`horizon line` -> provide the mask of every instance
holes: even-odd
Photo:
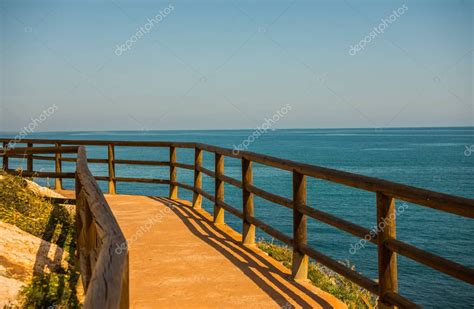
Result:
[[[145,129],[117,130],[113,129],[109,130],[67,130],[69,131],[60,130],[40,131],[29,133],[30,134],[55,133],[83,133],[106,132],[145,132],[162,131],[166,132],[175,131],[252,131],[259,128],[233,128],[231,129]],[[470,126],[417,126],[395,127],[335,127],[319,128],[315,127],[293,128],[282,128],[268,129],[272,131],[295,130],[353,130],[357,129],[374,130],[382,130],[405,129],[437,129],[458,128],[456,129],[465,128],[474,128],[474,125]],[[0,133],[13,134],[21,132],[23,128],[17,131],[4,131],[0,130]]]

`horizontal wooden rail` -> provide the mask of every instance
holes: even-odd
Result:
[[[32,156],[33,160],[37,160],[42,161],[42,160],[47,161],[54,161],[55,159],[55,157],[53,156],[43,156],[36,155]],[[75,162],[78,159],[74,158],[73,158]],[[14,156],[9,156],[12,157],[16,157]]]
[[[215,197],[212,195],[208,193],[201,189],[197,188],[195,188],[194,191],[199,194],[206,198],[207,199],[213,202],[215,202]]]
[[[30,155],[33,159],[41,160],[41,158],[49,158],[44,160],[55,160],[54,156],[47,156],[49,157],[43,156],[38,156]],[[23,155],[8,155],[7,154],[8,158],[17,159],[23,159],[29,155],[22,154]],[[6,157],[5,155],[4,157]]]
[[[378,296],[378,284],[374,281],[362,275],[354,270],[335,260],[312,248],[306,245],[307,246],[302,246],[301,250],[307,255],[314,259],[325,266],[337,273],[349,279],[360,286],[374,294]]]
[[[167,161],[155,161],[135,160],[116,160],[118,159],[114,160],[115,164],[137,165],[154,166],[169,166],[171,162]]]
[[[45,199],[54,204],[74,204],[76,203],[76,199],[75,198],[71,198],[55,197],[44,197]]]
[[[14,170],[8,169],[10,170],[6,170],[6,172],[12,175],[19,175],[25,177],[46,178],[67,178],[71,179],[75,178],[76,173],[68,173],[60,172],[62,173],[50,172],[31,171],[19,170]]]
[[[22,139],[21,143],[16,144],[25,144],[29,143],[40,144],[47,144],[49,145],[58,143],[62,145],[92,146],[106,146],[110,144],[115,146],[128,147],[161,147],[166,148],[170,147],[185,148],[195,148],[196,143],[190,142],[179,142],[157,141],[117,141],[95,140],[72,140],[50,139]],[[0,138],[0,142],[10,143],[13,140],[6,138]]]
[[[228,183],[232,185],[237,187],[238,188],[242,189],[242,182],[233,178],[223,175],[222,175],[219,177],[218,178],[226,183]]]
[[[134,165],[155,166],[169,166],[171,162],[167,161],[156,161],[134,160],[114,160],[115,165],[116,164],[129,165]],[[92,158],[87,160],[88,163],[94,163],[107,164],[109,160],[105,159],[96,159]],[[54,157],[44,157],[35,156],[34,159],[43,160],[54,160]],[[77,158],[71,158],[63,157],[60,161],[75,162]]]
[[[194,166],[193,165],[181,163],[175,162],[176,163],[171,163],[171,166],[181,168],[190,170],[194,170]]]
[[[22,148],[4,149],[0,149],[0,156],[12,156],[10,155],[24,156],[33,154],[60,153],[77,153],[79,147],[75,146],[68,146],[66,147],[36,147]]]
[[[292,200],[288,199],[272,193],[263,190],[256,187],[257,186],[246,184],[246,189],[250,192],[262,198],[274,203],[287,207],[291,209],[293,208],[293,204]]]
[[[216,177],[215,172],[212,171],[201,166],[200,165],[197,169],[198,171],[203,173],[210,177],[214,178]]]
[[[145,183],[164,184],[169,185],[170,183],[170,181],[166,179],[161,179],[143,178],[139,178],[121,177],[117,177],[114,179],[118,182],[129,182],[134,183],[132,182],[139,183]]]
[[[37,156],[32,156],[32,159],[35,160],[51,161],[55,161],[55,157],[53,156],[41,156],[35,155]],[[105,159],[93,158],[88,158],[87,161],[88,163],[107,164],[109,160]],[[74,164],[77,160],[77,158],[71,157],[61,157],[60,160],[62,162],[74,162]],[[15,157],[17,156],[8,156],[11,157]],[[23,156],[19,156],[17,157],[22,157]]]
[[[315,219],[332,226],[349,233],[362,239],[365,239],[372,243],[377,244],[377,236],[370,233],[370,230],[350,222],[339,218],[328,213],[318,210],[309,207],[305,205],[299,205],[295,206],[304,214]]]
[[[398,306],[398,308],[417,309],[421,309],[422,307],[414,303],[402,296],[396,293],[391,292],[387,292],[382,299],[382,301]]]
[[[107,164],[108,162],[108,160],[107,159],[91,158],[92,159],[87,159],[88,164],[89,163],[100,164]],[[61,157],[61,159],[59,160],[66,162],[74,162],[78,159],[74,158]]]
[[[241,219],[243,219],[243,213],[235,208],[224,202],[218,201],[216,202],[219,207],[223,208],[229,212],[230,213],[236,216]]]
[[[277,230],[269,225],[258,219],[252,216],[253,217],[247,217],[249,222],[276,239],[281,241],[289,246],[293,246],[293,239],[285,234]]]
[[[441,257],[418,248],[395,239],[389,239],[384,242],[384,245],[391,250],[406,257],[439,271],[458,279],[474,285],[474,270]]]
[[[171,181],[170,184],[178,187],[186,189],[190,191],[194,192],[194,187],[190,185],[182,183],[175,181]]]

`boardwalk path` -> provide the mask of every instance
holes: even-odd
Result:
[[[130,256],[130,304],[132,308],[292,308],[345,308],[346,306],[332,296],[309,285],[292,282],[287,269],[258,249],[243,247],[239,242],[242,236],[226,226],[217,228],[212,222],[211,216],[203,210],[192,209],[187,201],[174,201],[166,198],[122,195],[105,195],[129,244]]]

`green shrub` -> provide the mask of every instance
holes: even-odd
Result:
[[[308,269],[308,278],[312,284],[324,291],[333,295],[348,305],[349,308],[368,308],[370,309],[375,307],[376,299],[374,295],[342,276],[334,272],[321,264],[310,261]],[[280,262],[286,267],[291,269],[292,261],[292,250],[285,246],[281,246],[268,242],[263,241],[257,243],[258,247],[276,260]],[[349,266],[347,262],[345,265]],[[353,265],[351,268],[354,269]]]

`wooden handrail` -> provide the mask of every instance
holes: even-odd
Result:
[[[354,270],[339,262],[310,247],[307,245],[300,248],[302,252],[339,274],[349,279],[360,286],[374,294],[378,295],[378,284],[374,281],[362,275]]]
[[[231,184],[236,187],[242,189],[242,182],[233,178],[223,175],[217,176],[219,179],[227,183]]]
[[[156,166],[169,166],[171,162],[167,161],[155,161],[135,160],[114,160],[115,164],[134,165]]]
[[[296,204],[295,207],[297,207],[300,212],[306,215],[319,221],[327,224],[354,235],[362,239],[363,238],[368,235],[371,235],[370,230],[348,221],[337,217],[323,211],[311,208],[306,205],[300,204]],[[377,239],[376,235],[371,237],[368,241],[377,244]]]
[[[192,192],[194,192],[195,189],[194,188],[192,185],[189,185],[175,181],[170,181],[170,185],[173,186],[181,188],[188,190]]]
[[[59,178],[74,179],[76,175],[76,173],[55,172],[45,172],[33,171],[29,171],[15,170],[9,169],[5,171],[10,174],[23,176],[24,177],[46,178]]]
[[[279,240],[293,247],[294,263],[292,274],[295,279],[305,279],[307,268],[307,257],[312,258],[373,293],[379,296],[379,304],[380,308],[393,306],[408,307],[417,307],[414,303],[398,294],[396,254],[400,254],[424,265],[463,281],[474,284],[474,270],[397,240],[395,232],[394,200],[397,199],[469,218],[474,218],[474,200],[467,198],[436,192],[385,180],[278,158],[246,151],[234,152],[230,149],[199,143],[179,142],[109,141],[38,140],[32,139],[21,141],[29,145],[50,144],[62,145],[60,149],[72,152],[66,145],[81,146],[104,146],[112,150],[116,147],[160,147],[169,148],[170,152],[169,161],[127,160],[117,160],[113,154],[106,159],[93,159],[81,158],[87,162],[109,164],[109,172],[117,164],[160,166],[170,166],[170,179],[159,179],[116,177],[111,173],[107,176],[95,176],[96,180],[124,182],[156,183],[170,186],[170,198],[178,199],[178,187],[193,192],[193,206],[200,207],[202,196],[214,203],[214,223],[223,225],[225,210],[243,220],[242,242],[247,245],[253,245],[255,241],[255,229],[258,228]],[[377,223],[384,222],[386,228],[376,234],[366,228],[306,205],[305,194],[305,177],[313,177],[375,193],[377,197]],[[306,242],[306,218],[314,219],[366,240],[378,247],[379,283],[369,279],[340,263],[311,248]],[[252,184],[252,162],[292,172],[293,176],[293,198],[291,199],[263,190]],[[254,217],[253,211],[254,195],[293,210],[293,238]],[[56,147],[36,147],[29,152],[23,151],[29,147],[7,150],[3,158],[3,168],[12,173],[8,166],[8,157],[27,157],[31,162],[27,165],[32,167],[33,160],[58,160],[54,157],[36,156],[32,154],[48,153],[46,149],[58,151],[53,153],[64,153]],[[226,203],[224,197],[224,183],[232,185],[242,190],[243,200],[242,211]],[[242,181],[224,175],[224,157],[240,159],[242,164]],[[177,152],[179,148],[195,149],[195,156],[193,164],[181,163],[177,161]],[[178,181],[177,173],[180,168],[194,171],[194,185],[189,185]],[[215,196],[202,189],[202,174],[215,179]],[[202,167],[203,152],[213,153],[215,157],[215,171]],[[71,177],[71,173],[51,173],[43,172],[35,175],[64,178]],[[59,155],[59,161],[73,161],[75,158],[63,158]],[[9,141],[5,139],[0,139],[6,148]],[[36,172],[27,170],[26,175]]]
[[[388,249],[411,259],[448,275],[463,281],[474,285],[474,270],[459,264],[425,251],[413,246],[392,238],[385,241],[384,246]]]
[[[264,199],[277,204],[293,209],[293,201],[290,199],[285,198],[275,194],[268,192],[250,184],[246,184],[245,188],[250,192]]]
[[[243,219],[243,213],[239,210],[222,201],[216,201],[217,206],[222,208],[228,211],[228,212],[241,219]]]
[[[212,171],[201,166],[199,166],[198,165],[197,170],[200,172],[210,177],[215,178],[216,178],[216,176],[215,172]]]
[[[86,154],[84,147],[79,147],[76,171],[77,231],[79,258],[83,283],[86,291],[84,304],[84,308],[129,308],[128,265],[128,251],[125,238],[104,196],[88,168]],[[116,252],[119,247],[121,252]]]
[[[0,156],[7,156],[16,155],[26,157],[33,154],[48,154],[77,153],[79,147],[75,146],[69,146],[65,147],[58,146],[54,147],[31,147],[19,148],[7,149],[0,152]]]
[[[120,177],[115,177],[116,182],[126,182],[145,183],[164,184],[170,184],[170,181],[166,179],[146,178],[138,178]]]
[[[170,163],[170,166],[175,167],[191,170],[194,170],[194,165],[190,164],[178,163],[179,162],[177,162]]]

